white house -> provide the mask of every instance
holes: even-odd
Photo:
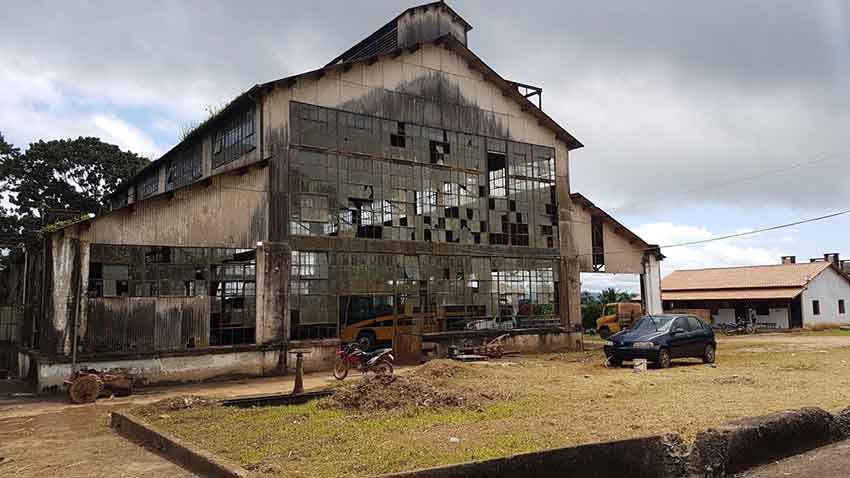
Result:
[[[850,299],[850,277],[837,266],[837,255],[828,254],[821,260],[798,264],[793,256],[784,257],[782,264],[772,265],[673,271],[661,281],[664,310],[699,309],[710,309],[714,324],[733,322],[736,317],[748,317],[755,312],[757,323],[763,328],[824,328],[850,324],[850,315],[847,310]]]

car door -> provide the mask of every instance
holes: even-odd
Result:
[[[691,338],[689,348],[689,356],[696,357],[701,357],[705,351],[705,347],[708,342],[708,332],[699,319],[690,315],[687,319],[690,329]]]
[[[688,323],[686,317],[677,317],[674,321],[670,329],[670,353],[672,358],[686,357],[689,353],[689,343],[690,339],[689,334],[690,332]]]

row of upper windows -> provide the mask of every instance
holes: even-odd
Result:
[[[213,133],[211,161],[212,170],[241,158],[245,154],[256,149],[256,109],[252,107],[235,115],[222,127]],[[198,143],[187,147],[165,166],[165,193],[193,182],[202,177],[203,165],[202,146]],[[113,198],[112,208],[123,207],[134,200],[148,198],[160,192],[160,175],[161,167],[140,179],[125,192]]]

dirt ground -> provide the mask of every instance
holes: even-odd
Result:
[[[383,472],[500,456],[535,449],[669,431],[690,437],[703,428],[731,419],[808,405],[837,410],[850,404],[850,334],[816,333],[720,338],[717,368],[686,360],[670,369],[634,374],[629,368],[605,369],[600,351],[518,357],[467,366],[471,372],[446,377],[446,381],[495,398],[469,407],[411,410],[374,413],[323,408],[314,404],[246,410],[226,409],[196,409],[154,416],[155,422],[209,450],[238,461],[257,477],[298,476],[338,476],[340,468],[351,476],[368,476]],[[64,401],[3,396],[0,389],[0,476],[130,477],[185,478],[192,475],[159,456],[114,434],[108,426],[108,413],[116,408],[127,409],[182,395],[233,397],[291,390],[291,377],[278,377],[145,390],[132,397],[79,406]],[[331,386],[336,382],[325,373],[308,375],[305,385],[309,389]]]
[[[73,405],[60,396],[50,399],[28,397],[11,382],[0,388],[0,476],[11,476],[25,478],[39,478],[47,476],[60,476],[68,478],[105,477],[187,478],[193,475],[156,454],[117,435],[109,427],[109,415],[112,410],[128,409],[170,397],[192,394],[217,396],[224,398],[289,391],[293,385],[291,377],[275,377],[142,390],[132,397],[110,400],[102,400],[93,405]],[[311,389],[327,387],[336,381],[326,373],[305,376],[305,387]]]
[[[373,476],[381,473],[500,456],[539,449],[663,432],[676,432],[691,440],[699,430],[733,419],[804,406],[819,406],[833,411],[850,405],[850,335],[809,334],[779,334],[748,337],[720,337],[717,365],[713,367],[691,360],[678,362],[672,369],[635,373],[629,368],[604,368],[601,351],[513,357],[487,363],[464,365],[471,371],[452,378],[452,385],[488,394],[511,397],[469,407],[428,408],[416,407],[396,411],[338,410],[312,404],[239,410],[221,407],[200,408],[152,416],[153,422],[215,453],[239,462],[258,477],[300,476],[337,477],[341,468],[350,476]]]

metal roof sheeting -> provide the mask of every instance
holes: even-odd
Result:
[[[662,291],[662,300],[668,301],[687,300],[731,300],[754,299],[792,299],[801,293],[805,289],[801,287],[790,287],[788,288],[771,288],[751,289],[737,288],[739,289],[705,290],[669,291]]]
[[[664,292],[679,291],[741,289],[776,288],[803,288],[816,276],[832,265],[828,262],[814,262],[812,263],[787,264],[692,270],[681,270],[675,271],[664,278],[661,285]]]

